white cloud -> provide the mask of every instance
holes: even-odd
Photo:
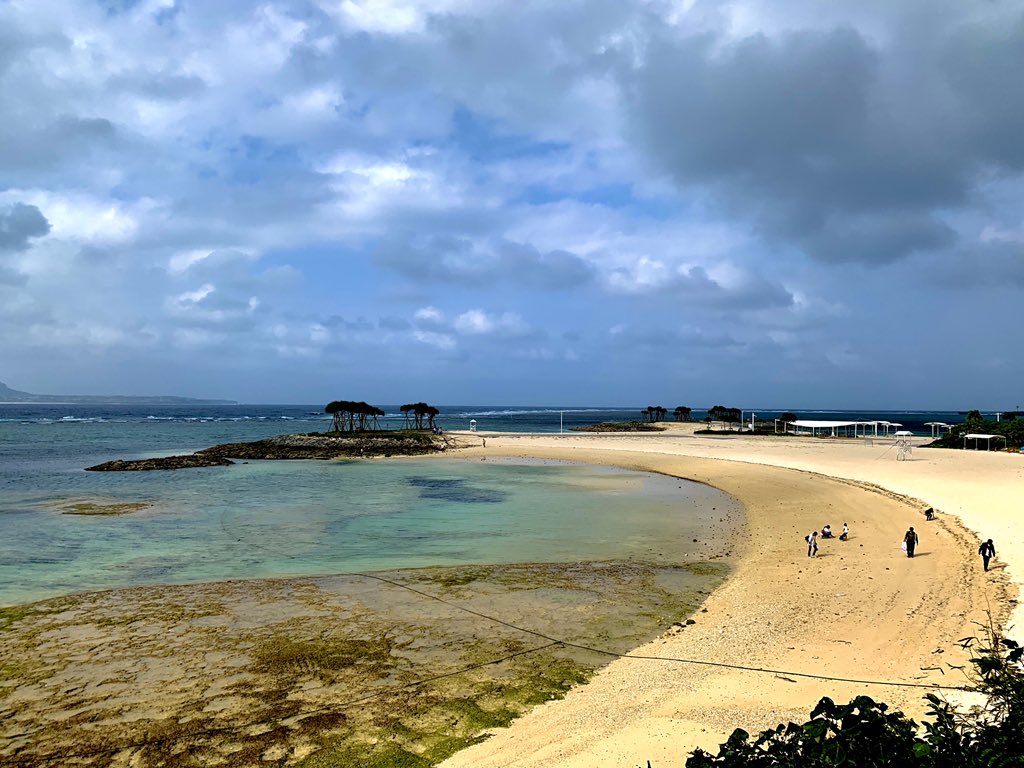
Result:
[[[454,349],[456,345],[455,339],[451,335],[429,331],[414,330],[413,336],[418,342],[445,351]]]
[[[198,304],[207,297],[214,292],[215,288],[212,284],[207,283],[195,290],[183,293],[176,297],[175,303],[181,306]]]
[[[414,317],[416,321],[434,324],[443,324],[445,320],[444,314],[438,309],[432,306],[428,306],[415,310]]]
[[[454,328],[459,334],[480,336],[495,334],[511,334],[523,332],[525,328],[522,319],[518,314],[508,312],[497,315],[489,314],[481,309],[473,309],[460,314],[454,321]]]

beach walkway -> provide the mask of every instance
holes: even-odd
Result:
[[[653,435],[488,435],[486,448],[467,449],[465,456],[523,456],[608,464],[670,474],[711,484],[735,496],[746,507],[747,529],[737,533],[735,574],[708,599],[693,625],[679,628],[636,650],[635,654],[817,675],[824,679],[663,660],[618,659],[562,700],[543,705],[484,742],[459,753],[443,764],[447,768],[493,768],[635,766],[650,760],[653,768],[679,765],[697,745],[712,751],[737,726],[752,732],[790,720],[803,721],[821,695],[843,702],[864,693],[920,718],[926,689],[843,682],[828,678],[887,681],[909,684],[961,685],[967,657],[955,640],[978,632],[990,608],[998,621],[1016,622],[1020,610],[1009,616],[1016,590],[1008,575],[1024,573],[1024,546],[1016,545],[1010,535],[1024,467],[1020,456],[937,450],[916,450],[910,461],[897,461],[888,441],[700,437],[683,428]],[[807,559],[803,536],[829,522],[837,532],[845,521],[852,527],[849,542],[822,541],[818,559]],[[983,573],[973,532],[995,539],[1000,558],[994,571]],[[898,548],[904,532],[911,524],[922,534],[919,555],[911,561]],[[937,521],[924,522],[924,505],[940,511]]]

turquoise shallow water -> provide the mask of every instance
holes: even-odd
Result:
[[[149,436],[126,437],[124,425],[20,425],[21,437],[0,442],[0,588],[0,606],[84,590],[138,585],[333,573],[466,563],[553,562],[626,558],[658,563],[697,557],[693,538],[705,538],[708,526],[735,503],[723,493],[699,485],[653,475],[577,465],[436,459],[353,462],[254,462],[225,468],[145,473],[87,473],[81,469],[93,460],[165,452],[181,438],[151,424]],[[101,502],[148,501],[153,508],[129,515],[96,517],[61,514],[54,502],[85,499]],[[253,439],[240,428],[217,439]],[[257,433],[273,429],[260,424]]]

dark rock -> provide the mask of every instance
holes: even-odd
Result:
[[[633,422],[607,422],[586,426],[572,427],[570,431],[589,432],[659,432],[663,431],[667,428],[648,422],[631,421]]]
[[[284,435],[252,442],[224,444],[202,450],[190,455],[138,460],[117,460],[87,468],[90,471],[143,471],[232,465],[232,459],[247,460],[304,460],[419,455],[443,451],[447,446],[442,438],[423,432],[383,431],[379,432],[336,433]]]
[[[88,467],[86,471],[139,471],[164,470],[231,465],[235,463],[223,457],[209,456],[198,454],[190,454],[138,460],[116,460]]]

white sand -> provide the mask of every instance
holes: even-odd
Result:
[[[966,655],[954,641],[977,633],[989,610],[1012,627],[1024,614],[1012,603],[1024,565],[1024,541],[1013,535],[1024,481],[1024,455],[917,449],[909,462],[897,461],[890,441],[696,436],[684,426],[661,434],[487,435],[487,447],[468,450],[469,456],[510,455],[569,459],[658,471],[707,482],[729,492],[744,504],[749,522],[734,575],[706,601],[695,625],[668,634],[635,652],[857,679],[962,685]],[[842,702],[862,692],[921,717],[925,690],[834,682],[661,661],[620,659],[562,700],[539,707],[483,743],[459,753],[444,764],[447,768],[636,766],[650,760],[654,768],[680,765],[696,745],[712,751],[737,726],[752,732],[792,719],[802,721],[823,694]],[[808,560],[801,536],[827,522],[837,533],[849,521],[853,533],[850,542],[823,542],[819,559]],[[977,537],[994,539],[999,554],[992,572],[982,572]],[[903,533],[910,524],[921,534],[919,557],[908,559],[898,549]],[[939,520],[927,524],[921,512],[926,505],[939,510]],[[479,444],[480,436],[464,437],[465,442]]]

